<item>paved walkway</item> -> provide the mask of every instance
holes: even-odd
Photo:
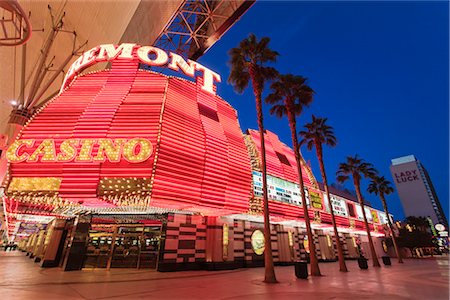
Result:
[[[64,300],[81,299],[244,299],[318,299],[362,299],[366,300],[377,299],[387,300],[392,299],[413,299],[428,300],[449,299],[449,263],[447,258],[408,260],[402,265],[393,262],[393,266],[376,269],[369,266],[369,270],[359,270],[356,261],[347,261],[350,272],[343,274],[339,272],[337,263],[321,263],[320,267],[325,276],[303,280],[295,278],[293,267],[275,267],[279,284],[263,284],[262,280],[264,272],[263,268],[241,269],[229,271],[192,271],[169,273],[159,273],[155,271],[127,269],[95,270],[64,272],[57,268],[42,269],[21,252],[6,252],[0,251],[0,299]]]

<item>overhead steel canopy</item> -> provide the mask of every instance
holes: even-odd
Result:
[[[164,28],[154,45],[164,49],[169,49],[191,59],[195,60],[202,56],[256,1],[247,1],[239,0],[235,1],[229,0],[212,1],[204,0],[188,1],[183,2],[171,19]]]

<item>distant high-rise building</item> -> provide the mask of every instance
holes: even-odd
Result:
[[[417,216],[430,217],[434,224],[439,223],[445,225],[448,229],[448,223],[428,173],[420,161],[416,159],[414,155],[409,155],[400,158],[392,159],[390,169],[406,216]]]

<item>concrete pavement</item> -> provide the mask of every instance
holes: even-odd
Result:
[[[279,284],[266,284],[262,282],[264,272],[264,268],[251,268],[226,271],[191,271],[171,273],[161,273],[151,270],[119,269],[105,270],[88,270],[69,272],[62,272],[60,268],[42,269],[30,259],[20,252],[2,252],[0,254],[0,299],[30,299],[34,300],[73,299],[278,299],[394,299],[413,299],[428,300],[449,299],[449,263],[447,257],[434,259],[408,260],[402,266],[393,261],[393,266],[376,269],[370,266],[368,270],[359,270],[356,260],[347,262],[350,273],[339,273],[337,263],[320,263],[321,271],[325,276],[305,280],[297,279],[294,274],[293,266],[275,267]]]

